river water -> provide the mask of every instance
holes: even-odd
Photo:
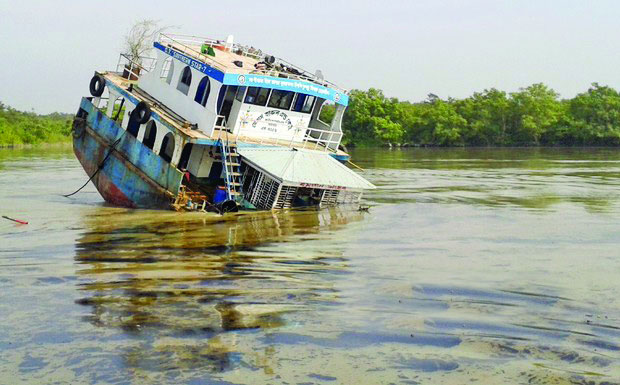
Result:
[[[354,161],[366,170],[362,174],[379,187],[364,197],[370,212],[358,212],[355,207],[328,210],[260,212],[226,216],[123,209],[106,206],[92,185],[70,199],[60,196],[78,188],[87,178],[69,148],[0,151],[0,214],[31,222],[26,226],[0,219],[0,384],[47,383],[296,384],[620,384],[620,152],[606,149],[398,150],[357,150],[352,153]]]

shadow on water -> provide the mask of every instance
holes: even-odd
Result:
[[[90,313],[82,319],[98,327],[119,329],[129,338],[138,337],[141,341],[159,340],[156,344],[126,351],[124,361],[128,367],[149,370],[172,370],[208,366],[213,373],[231,369],[241,359],[233,343],[223,342],[222,337],[232,333],[236,336],[285,326],[287,314],[337,304],[337,296],[330,281],[346,273],[346,261],[335,246],[323,251],[312,241],[318,239],[329,241],[345,224],[364,218],[359,212],[339,209],[322,210],[263,212],[222,217],[208,217],[186,214],[145,211],[130,212],[113,209],[106,209],[84,218],[87,231],[77,240],[75,261],[79,263],[78,275],[81,279],[79,289],[84,295],[75,302],[90,308]],[[291,242],[308,242],[307,248],[288,253],[282,245]]]

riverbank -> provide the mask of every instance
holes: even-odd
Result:
[[[0,147],[11,147],[29,145],[64,143],[69,143],[71,140],[71,114],[55,113],[44,115],[16,110],[0,102]]]

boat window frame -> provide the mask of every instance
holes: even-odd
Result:
[[[172,163],[172,159],[174,156],[176,142],[174,134],[171,132],[167,132],[164,136],[160,145],[160,149],[158,155],[163,159],[169,163]],[[166,151],[170,145],[172,149],[171,154],[167,154]]]
[[[316,96],[302,93],[297,93],[297,95],[294,102],[292,106],[292,110],[296,112],[311,114],[313,110],[316,103],[317,98]],[[304,96],[304,100],[298,110],[297,107],[298,100],[300,96]],[[307,106],[307,102],[308,98],[313,98],[311,103],[308,109],[306,111],[305,107]]]
[[[234,99],[242,103],[245,97],[246,91],[248,87],[246,86],[239,86],[237,90],[237,92]]]
[[[188,95],[190,87],[191,87],[192,79],[192,74],[191,67],[189,66],[185,66],[185,67],[181,73],[179,79],[177,86],[177,90],[186,95]]]
[[[248,87],[244,100],[244,103],[249,104],[265,107],[269,99],[272,89],[263,87]],[[258,98],[263,95],[261,95],[262,90],[266,90],[267,94],[265,98],[264,103],[258,103]],[[250,94],[252,90],[257,90],[256,94],[253,97],[256,99],[253,101],[248,101]]]
[[[142,140],[143,145],[150,149],[154,151],[154,146],[157,139],[157,134],[158,130],[157,125],[154,119],[150,119],[145,125],[145,131]]]
[[[210,95],[211,82],[208,75],[207,77],[206,74],[200,81],[197,88],[195,98],[194,96],[194,101],[201,105],[205,107],[207,102]],[[201,96],[200,94],[201,90],[201,87],[206,80],[206,87],[201,91],[203,91]]]
[[[164,59],[161,70],[160,75],[160,79],[165,81],[166,83],[171,84],[172,74],[174,70],[174,66],[172,57],[169,57]]]
[[[292,104],[295,97],[295,92],[291,91],[283,90],[273,89],[270,94],[269,99],[267,105],[268,108],[273,108],[285,110],[290,110]],[[272,102],[275,94],[285,95],[280,97],[278,101],[277,105],[273,105]],[[284,98],[290,96],[290,100],[288,101],[288,105],[284,106],[280,105],[281,102]]]

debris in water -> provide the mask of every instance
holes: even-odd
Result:
[[[28,222],[26,221],[24,221],[8,217],[9,216],[2,216],[2,218],[19,223],[20,224],[28,224]]]

